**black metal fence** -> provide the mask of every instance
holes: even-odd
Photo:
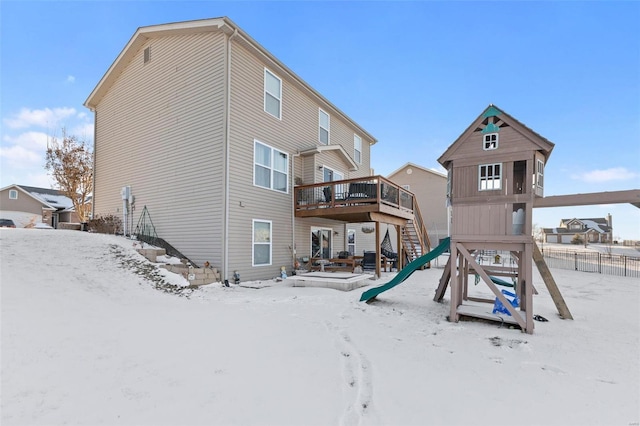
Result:
[[[640,277],[640,257],[635,257],[623,255],[595,252],[580,252],[565,250],[543,249],[543,256],[545,261],[550,268],[556,268],[598,273],[610,275],[632,277]]]

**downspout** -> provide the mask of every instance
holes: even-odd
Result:
[[[298,153],[292,155],[292,185],[291,208],[291,215],[292,243],[291,247],[292,257],[292,265],[295,271],[297,259],[296,240],[295,214],[295,158],[300,157],[300,153],[298,149]]]
[[[225,134],[225,150],[224,183],[223,187],[224,195],[224,220],[222,244],[223,244],[221,280],[228,279],[228,254],[229,250],[228,246],[229,224],[229,192],[230,148],[230,114],[231,92],[231,43],[233,38],[239,33],[236,28],[233,34],[227,38],[226,57],[227,64],[225,89],[226,91],[225,126],[224,130]]]
[[[91,219],[95,218],[95,180],[96,172],[95,174],[96,162],[96,155],[97,135],[98,119],[97,114],[97,110],[93,109],[92,110],[94,113],[94,128],[93,153],[92,166],[93,170],[92,171],[92,180],[91,203]]]

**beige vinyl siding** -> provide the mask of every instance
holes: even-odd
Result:
[[[331,144],[341,141],[350,141],[346,151],[353,150],[353,129],[346,125],[324,105],[320,105],[314,100],[277,67],[271,66],[247,51],[240,41],[234,39],[232,43],[230,155],[229,244],[229,273],[238,270],[243,280],[261,279],[278,276],[281,265],[290,270],[292,264],[293,224],[293,208],[292,204],[294,177],[291,169],[294,154],[318,145],[318,108],[321,107],[331,114]],[[253,169],[254,139],[289,154],[289,190],[287,194],[281,192],[254,186],[253,179]],[[273,225],[272,262],[270,266],[251,267],[251,224],[253,219],[271,220]],[[282,120],[277,119],[264,111],[264,66],[282,80]],[[295,161],[302,164],[303,182],[310,183],[308,179],[315,174],[315,181],[321,181],[318,158],[310,162],[311,157],[296,157]],[[296,232],[301,240],[309,242],[310,222],[296,220]],[[318,220],[314,224],[324,227],[335,227],[336,221]],[[341,165],[335,169],[342,171],[345,163],[340,160]]]
[[[155,38],[142,47],[96,108],[97,118],[95,184],[95,214],[122,214],[121,186],[130,185],[136,198],[136,209],[134,213],[134,229],[145,205],[148,210],[159,237],[163,238],[199,265],[208,260],[215,267],[221,266],[221,256],[223,192],[222,188],[224,148],[223,127],[225,84],[224,39],[221,33],[200,33],[202,34]],[[152,52],[151,61],[143,65],[143,50],[150,45]]]
[[[414,194],[422,215],[423,220],[428,230],[431,246],[434,247],[438,244],[438,239],[448,236],[446,196],[447,177],[410,165],[389,176],[390,180],[399,185],[409,185],[409,190]],[[411,173],[407,173],[407,169],[411,169]]]

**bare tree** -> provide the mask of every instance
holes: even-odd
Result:
[[[90,209],[89,198],[93,190],[93,153],[85,141],[79,141],[76,136],[66,134],[66,130],[62,128],[62,140],[58,140],[55,136],[49,141],[46,153],[46,162],[45,169],[50,172],[56,183],[59,190],[66,196],[72,200],[74,208],[80,222],[85,222],[89,219]]]

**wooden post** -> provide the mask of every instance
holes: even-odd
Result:
[[[379,234],[380,228],[380,224],[377,220],[375,223],[376,246],[376,277],[379,278],[381,277],[381,252]]]
[[[533,259],[548,290],[555,304],[559,314],[564,319],[573,319],[568,307],[565,302],[549,269],[536,243],[533,243]]]

